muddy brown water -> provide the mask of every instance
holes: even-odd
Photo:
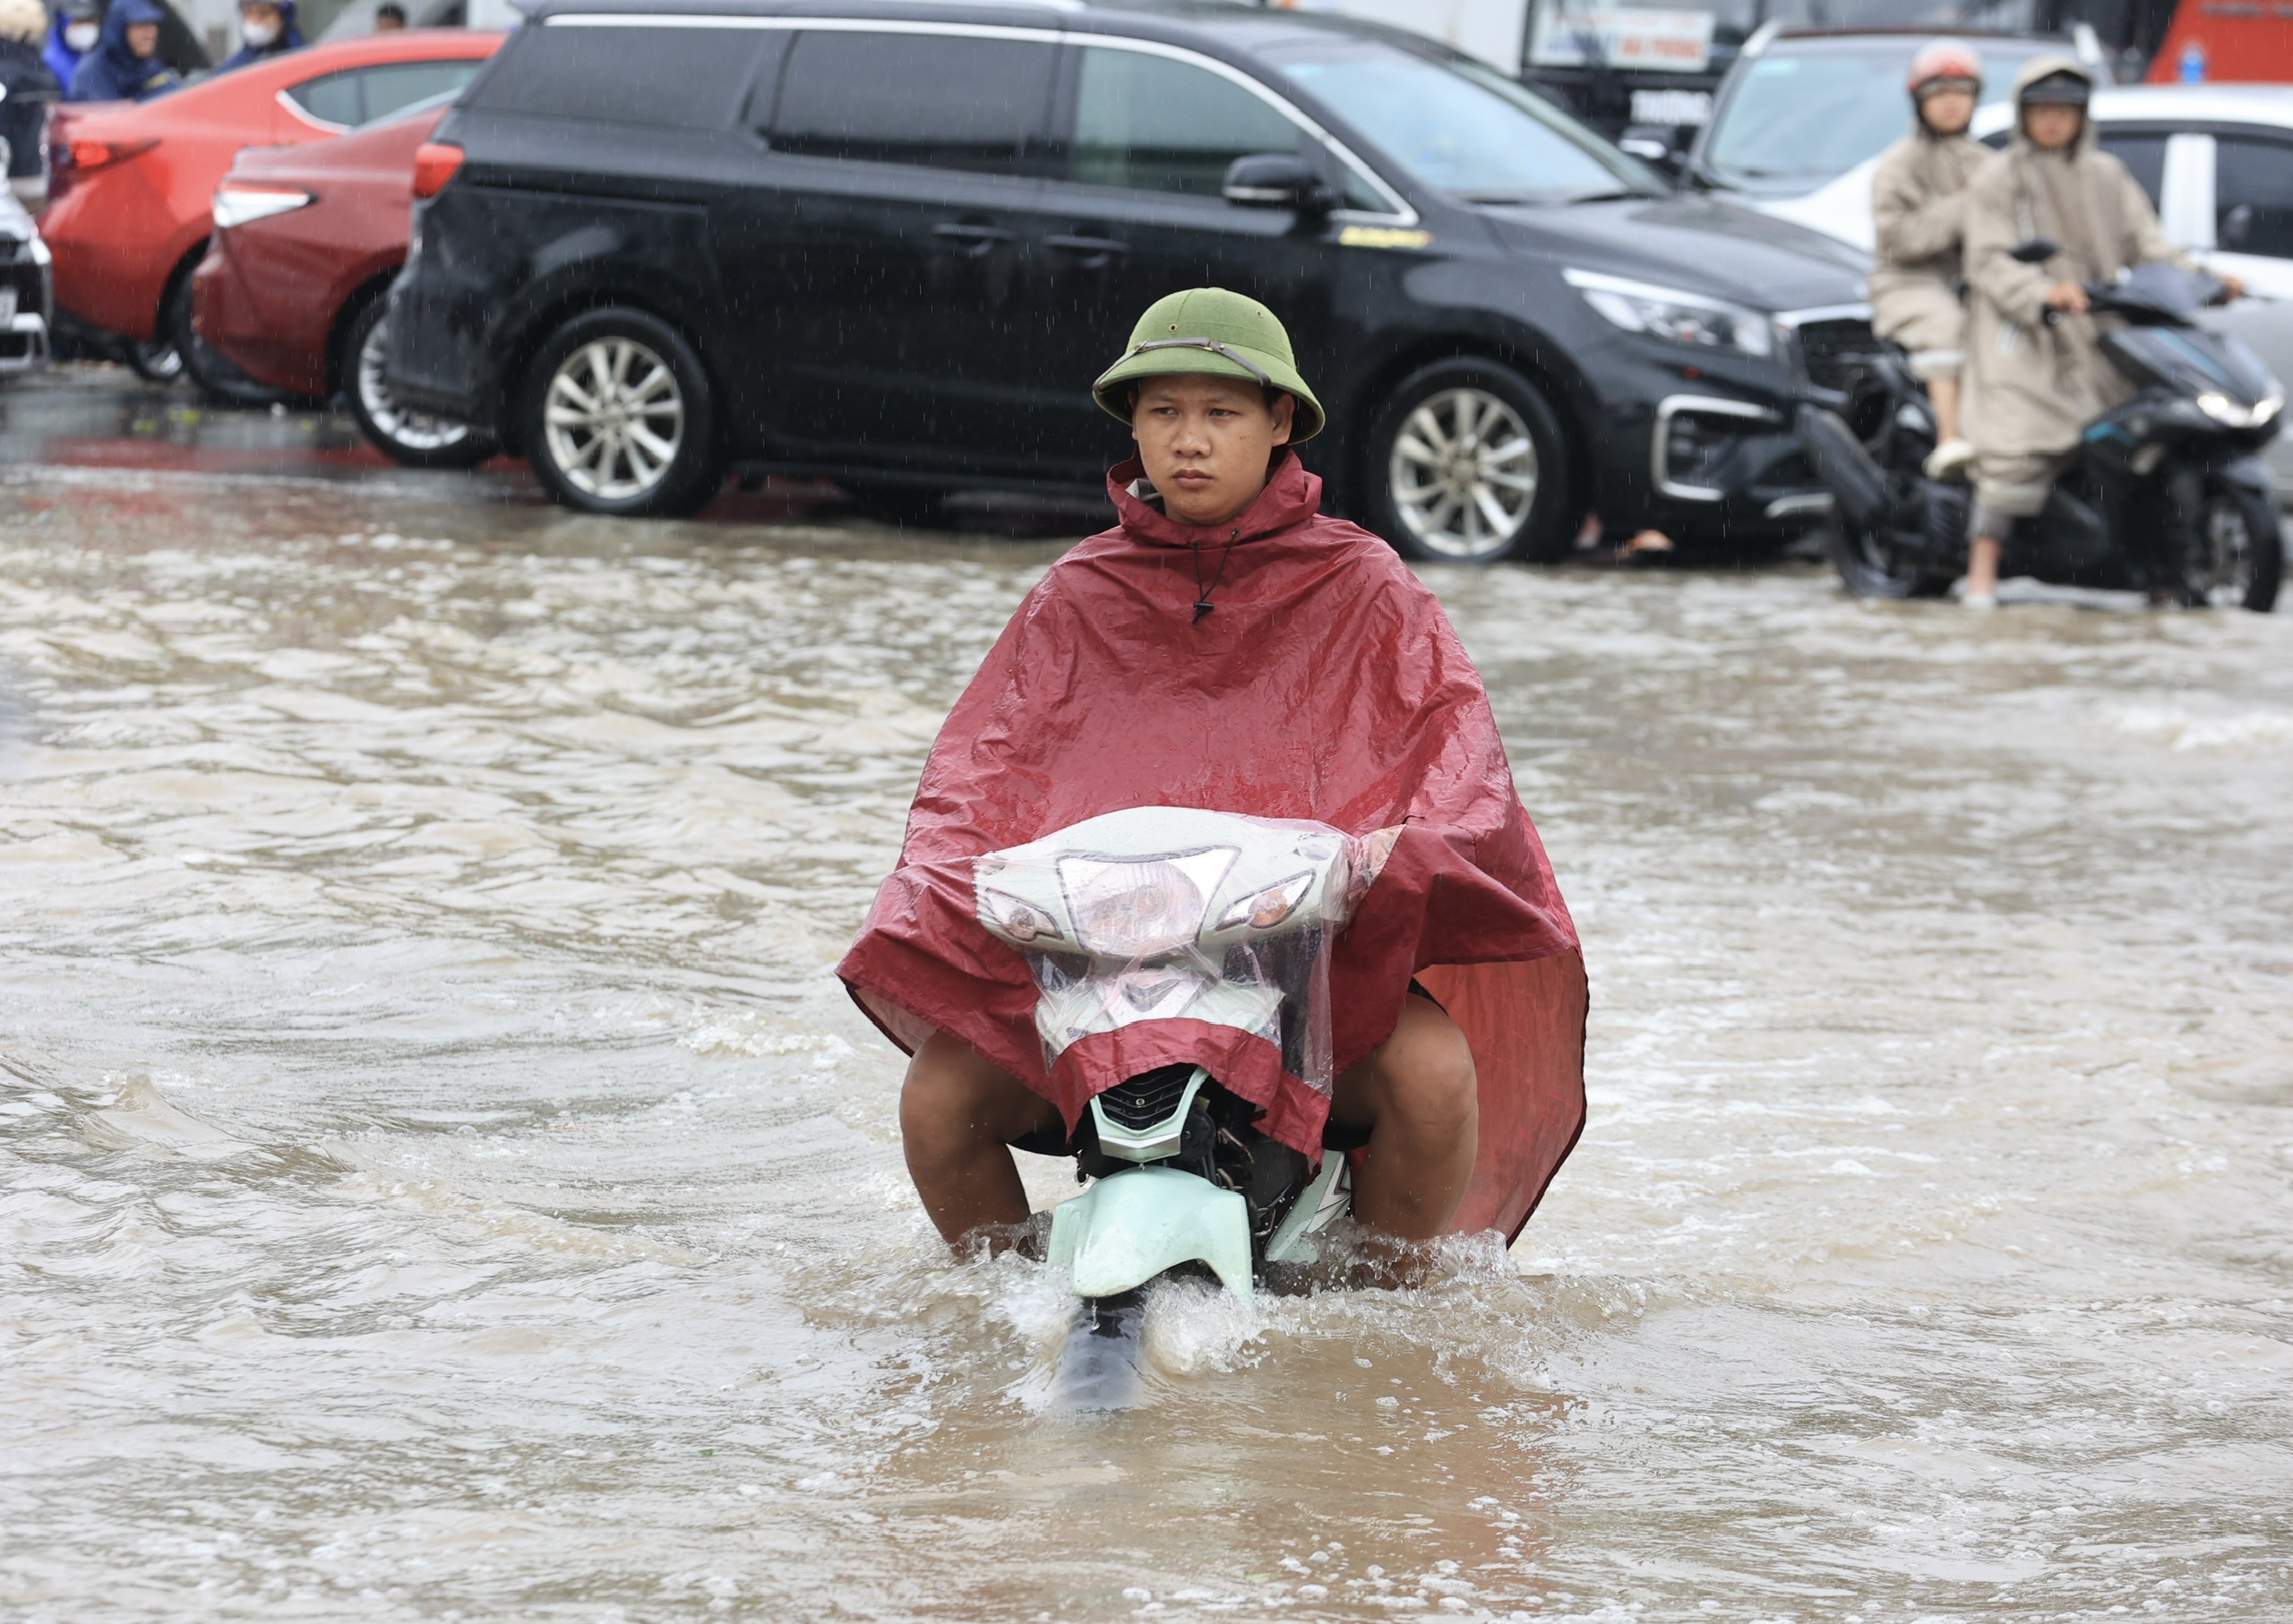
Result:
[[[1512,1255],[1466,1245],[1428,1288],[1237,1304],[1187,1289],[1153,1305],[1149,1405],[1081,1421],[1045,1404],[1067,1300],[1036,1267],[950,1263],[908,1192],[894,1125],[897,1063],[829,974],[892,854],[918,762],[947,704],[1055,546],[786,525],[614,526],[381,474],[343,482],[20,468],[0,483],[0,1608],[7,1620],[1368,1618],[2279,1620],[2293,1605],[2293,617],[2140,614],[2118,600],[2019,606],[1993,616],[1844,601],[1820,571],[1429,571],[1490,682],[1520,780],[1584,932],[1594,992],[1587,1136]]]

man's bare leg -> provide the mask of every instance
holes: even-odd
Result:
[[[1965,596],[1971,600],[1987,601],[1995,599],[2003,546],[2002,539],[1992,537],[1978,537],[1971,543],[1969,566],[1966,577]]]
[[[1465,1190],[1476,1157],[1478,1121],[1477,1078],[1471,1051],[1456,1025],[1433,1002],[1413,995],[1405,997],[1395,1031],[1379,1047],[1348,1069],[1336,1081],[1332,1115],[1339,1122],[1371,1130],[1353,1182],[1353,1210],[1357,1222],[1402,1240],[1424,1240],[1446,1233]]]
[[[1031,1211],[1009,1144],[1039,1128],[1064,1132],[1057,1108],[959,1040],[937,1032],[918,1049],[909,1064],[900,1102],[901,1128],[907,1166],[930,1217],[951,1246],[983,1227],[1026,1224]]]
[[[1354,1184],[1353,1210],[1358,1222],[1403,1240],[1428,1239],[1446,1231],[1470,1179],[1477,1147],[1477,1081],[1470,1049],[1452,1020],[1426,999],[1409,997],[1393,1035],[1337,1079],[1333,1114],[1342,1122],[1371,1130]],[[955,1245],[983,1226],[1018,1226],[1030,1216],[1026,1198],[1008,1144],[1031,1131],[1064,1130],[1057,1108],[960,1041],[937,1033],[912,1058],[901,1098],[901,1127],[908,1168],[929,1215],[943,1237]]]

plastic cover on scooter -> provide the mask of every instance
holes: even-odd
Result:
[[[1138,488],[1135,461],[1109,476],[1120,525],[1070,549],[1028,594],[950,713],[925,764],[900,856],[839,970],[863,1009],[904,1049],[947,1031],[1059,1105],[1070,1131],[1095,1094],[1163,1064],[1198,1064],[1260,1111],[1261,1130],[1318,1160],[1333,1078],[1393,1034],[1413,975],[1458,1025],[1477,1066],[1480,1155],[1456,1224],[1516,1234],[1582,1126],[1585,982],[1575,930],[1517,794],[1484,689],[1435,597],[1377,536],[1318,512],[1321,481],[1286,455],[1257,502],[1211,532],[1170,520]],[[1198,857],[1216,840],[1158,834],[1127,851],[1095,838],[1018,874],[993,864],[1110,812],[1176,817],[1182,808],[1324,828],[1345,838],[1349,870],[1377,836],[1385,858],[1346,915],[1323,916],[1310,958],[1326,966],[1327,1047],[1292,999],[1300,971],[1279,940],[1256,945],[1258,967],[1235,979],[1216,923],[1241,900],[1317,872],[1313,858],[1256,881]],[[1213,944],[1182,963],[1198,980],[1158,985],[1146,953],[1095,954],[1081,979],[1089,1020],[1037,1017],[1075,988],[1046,987],[1035,963],[1073,973],[1046,941],[1018,941],[991,891],[1038,908],[1064,933],[1080,905],[1104,944],[1203,906]],[[1039,899],[1055,881],[1067,924]],[[1150,873],[1133,861],[1141,852],[1171,866]]]
[[[1359,841],[1318,821],[1263,819],[1189,808],[1140,807],[1098,815],[1026,845],[984,855],[974,863],[979,923],[1021,953],[1039,992],[1035,1018],[1047,1074],[1074,1043],[1153,1021],[1193,1020],[1261,1039],[1277,1053],[1282,1071],[1325,1096],[1332,1090],[1332,1044],[1327,992],[1330,946],[1400,831],[1387,829]]]

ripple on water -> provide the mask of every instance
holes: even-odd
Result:
[[[1486,673],[1516,769],[1584,929],[1594,989],[1588,1135],[1512,1256],[1464,1247],[1421,1288],[1236,1301],[1193,1285],[1157,1291],[1146,1344],[1151,1403],[1117,1416],[1065,1416],[1045,1400],[1072,1305],[1057,1275],[1016,1259],[951,1262],[915,1208],[898,1150],[896,1060],[829,975],[888,861],[937,718],[1054,549],[833,528],[602,525],[531,507],[447,507],[407,490],[17,472],[0,496],[0,1611],[30,1620],[262,1617],[1069,1619],[1215,1615],[1812,1619],[2146,1617],[2273,1620],[2293,1607],[2287,1303],[2293,1296],[2289,1099],[2293,673],[2284,621],[2021,606],[1980,623],[1932,606],[1850,604],[1817,575],[1428,571]],[[1030,1161],[1039,1204],[1074,1188],[1058,1164]]]

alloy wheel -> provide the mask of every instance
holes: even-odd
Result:
[[[364,411],[376,431],[408,451],[431,453],[462,443],[471,433],[466,425],[396,406],[384,384],[382,368],[387,333],[387,322],[377,321],[368,331],[356,359],[356,383]]]
[[[2255,538],[2245,509],[2233,498],[2217,494],[2207,504],[2198,544],[2184,576],[2188,599],[2214,607],[2236,607],[2244,604],[2253,586],[2255,563]]]
[[[132,342],[130,353],[130,367],[147,382],[161,384],[172,384],[182,377],[184,370],[182,357],[172,342],[160,339]]]
[[[1414,537],[1433,554],[1458,559],[1479,559],[1505,552],[1529,520],[1539,488],[1540,470],[1535,442],[1524,419],[1506,400],[1486,390],[1461,386],[1435,392],[1407,414],[1395,437],[1387,471],[1395,511]]]
[[[666,478],[685,444],[684,394],[666,359],[637,339],[612,334],[585,342],[564,357],[549,380],[544,404],[547,451],[561,477],[585,495],[605,502],[631,502],[650,494]]]

